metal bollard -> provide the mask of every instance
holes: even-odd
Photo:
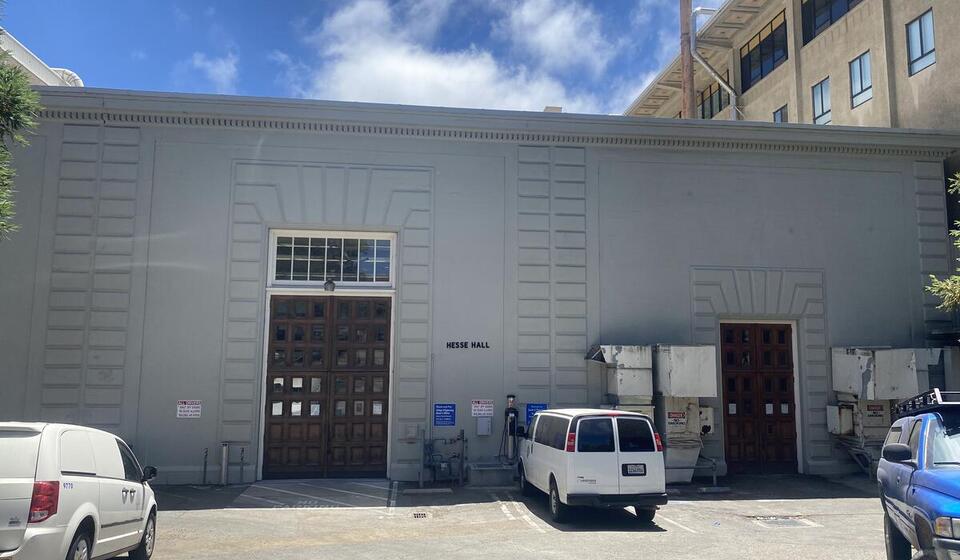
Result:
[[[221,462],[220,485],[227,485],[228,481],[229,448],[229,442],[221,442]]]
[[[205,485],[207,484],[208,456],[209,448],[204,447],[203,450],[203,459],[202,480],[202,484]]]

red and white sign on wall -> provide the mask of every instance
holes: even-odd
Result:
[[[201,417],[202,407],[202,400],[177,400],[177,418],[197,418]]]
[[[493,416],[494,410],[494,401],[491,399],[475,399],[471,401],[471,412],[473,417],[489,417]]]

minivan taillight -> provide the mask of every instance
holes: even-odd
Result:
[[[565,450],[567,452],[575,452],[576,436],[575,432],[570,431],[567,435],[566,445]]]
[[[36,523],[44,521],[57,513],[59,500],[59,490],[60,486],[58,481],[36,481],[34,483],[29,514],[29,523]]]
[[[663,450],[663,446],[660,434],[656,432],[654,432],[655,444],[657,453],[658,452],[662,452]]]

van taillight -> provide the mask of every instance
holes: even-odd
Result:
[[[657,452],[662,452],[663,450],[663,446],[660,434],[656,432],[654,432],[655,443]]]
[[[575,450],[576,436],[575,432],[569,432],[567,436],[565,452],[574,452]]]
[[[28,523],[36,523],[44,521],[57,513],[59,500],[59,482],[55,481],[38,481],[34,483],[29,515]]]

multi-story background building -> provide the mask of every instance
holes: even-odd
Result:
[[[960,26],[960,2],[952,0],[728,0],[697,34],[698,52],[723,76],[727,76],[736,96],[736,104],[702,65],[695,65],[697,118],[728,119],[736,107],[740,119],[757,121],[849,125],[902,128],[960,128],[960,116],[955,95],[960,89],[960,41],[950,39],[950,32]],[[666,66],[625,112],[631,116],[681,117],[681,63],[679,56]]]

